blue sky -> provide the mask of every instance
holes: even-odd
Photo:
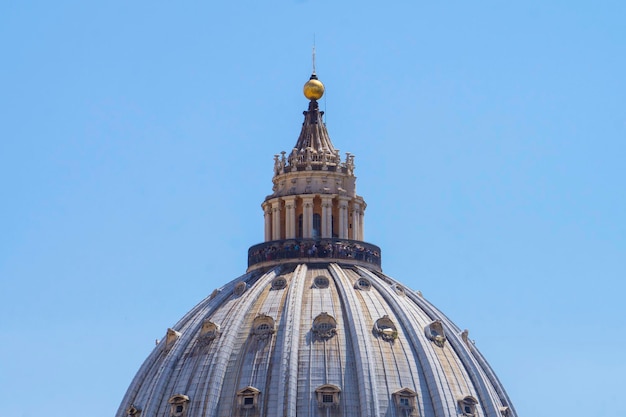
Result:
[[[622,301],[626,274],[625,108],[626,86],[626,4],[620,1],[428,2],[343,2],[319,1],[268,2],[62,1],[3,2],[0,6],[0,342],[0,394],[4,415],[56,417],[78,409],[94,417],[112,416],[135,372],[154,345],[185,312],[215,289],[245,272],[247,247],[263,240],[262,199],[271,192],[272,155],[294,147],[307,103],[300,90],[311,72],[311,46],[315,36],[318,74],[327,87],[321,106],[335,147],[356,154],[358,191],[367,201],[365,239],[383,248],[383,271],[423,294],[470,334],[497,373],[521,416],[626,416],[623,388],[626,311]]]

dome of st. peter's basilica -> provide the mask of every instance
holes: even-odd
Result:
[[[364,241],[363,230],[365,200],[355,192],[354,156],[348,153],[343,160],[330,139],[318,103],[325,89],[314,73],[304,87],[304,95],[310,100],[295,148],[274,157],[273,192],[263,201],[265,241],[249,248],[247,272],[212,292],[168,331],[137,372],[121,403],[116,417],[397,417],[516,416],[516,412],[499,380],[467,335],[421,295],[381,272],[381,248]]]

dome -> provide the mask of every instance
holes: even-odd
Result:
[[[273,191],[263,202],[265,241],[249,248],[247,272],[215,290],[188,313],[166,333],[136,374],[118,410],[117,417],[259,417],[420,416],[424,417],[457,416],[517,416],[496,375],[465,332],[460,329],[422,295],[383,273],[381,248],[364,240],[363,229],[366,201],[356,193],[353,154],[342,159],[331,143],[316,102],[311,100],[295,148],[274,157]]]

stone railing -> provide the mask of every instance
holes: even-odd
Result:
[[[355,167],[354,162],[354,155],[346,152],[346,160],[342,164],[338,150],[333,153],[329,151],[316,151],[309,147],[298,152],[295,147],[291,154],[286,158],[284,150],[279,157],[279,154],[274,155],[274,175],[278,175],[290,172],[295,172],[301,170],[309,170],[338,171],[352,175]]]
[[[250,247],[248,251],[248,268],[255,266],[262,266],[277,263],[304,262],[329,262],[350,263],[375,266],[378,271],[381,266],[381,251],[379,247],[362,241],[332,238],[334,239],[293,239],[269,241]]]

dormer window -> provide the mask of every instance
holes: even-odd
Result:
[[[220,326],[214,323],[207,318],[203,322],[202,326],[198,340],[199,340],[200,344],[204,345],[208,345],[214,339],[219,336],[220,332]]]
[[[462,415],[468,417],[473,417],[477,416],[477,407],[478,401],[472,396],[468,396],[459,399],[458,402]]]
[[[424,331],[427,338],[434,342],[438,347],[443,347],[446,341],[446,337],[442,323],[440,320],[436,320],[431,323],[425,327]]]
[[[139,417],[140,414],[142,410],[133,404],[131,404],[127,410],[126,413],[128,417]]]
[[[397,329],[395,325],[388,315],[384,315],[383,317],[377,320],[374,326],[374,332],[380,337],[384,340],[393,342],[398,337],[398,333]]]
[[[258,340],[265,340],[270,338],[275,331],[275,322],[273,318],[264,314],[259,314],[254,320],[252,325],[251,334]]]
[[[233,291],[236,296],[241,296],[247,289],[247,285],[245,282],[241,281],[235,285],[234,291]]]
[[[208,319],[205,319],[203,322],[200,335],[205,336],[210,338],[214,338],[219,334],[220,328],[220,326],[214,323]]]
[[[339,387],[331,384],[326,384],[319,387],[315,390],[318,404],[318,407],[323,408],[333,408],[339,406],[339,402],[341,390]]]
[[[417,397],[417,393],[409,388],[402,388],[392,394],[396,408],[397,408],[401,411],[403,415],[414,416],[418,416],[416,401]]]
[[[237,392],[237,404],[240,409],[244,410],[248,410],[253,409],[258,407],[260,391],[253,387],[249,386]]]
[[[398,285],[395,285],[394,289],[397,294],[401,296],[405,296],[405,290],[402,286]]]
[[[167,349],[171,348],[181,335],[181,333],[170,328],[167,329],[166,338],[166,347]]]
[[[170,405],[170,417],[184,417],[186,414],[189,402],[190,401],[188,396],[181,394],[177,394],[169,398],[168,402]]]
[[[328,339],[332,337],[337,333],[336,329],[337,325],[336,320],[325,312],[323,312],[315,318],[313,323],[312,330],[313,334],[319,339],[324,340]]]

